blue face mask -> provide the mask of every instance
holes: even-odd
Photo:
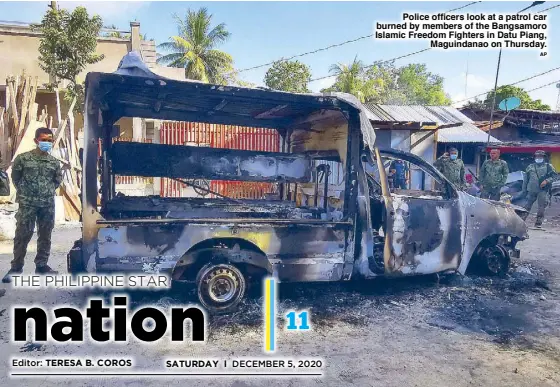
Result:
[[[42,142],[42,141],[38,143],[38,145],[39,149],[44,152],[50,152],[52,149],[52,143],[50,142]]]
[[[450,157],[451,160],[453,160],[457,159],[457,155],[455,154],[451,154]]]
[[[538,163],[542,163],[543,161],[543,159],[542,158],[539,158],[535,159],[535,162]]]

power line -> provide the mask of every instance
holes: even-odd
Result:
[[[451,12],[452,12],[463,9],[470,6],[480,2],[482,1],[476,1],[467,4],[460,7],[454,8],[443,13],[445,14]]]
[[[319,52],[328,50],[332,48],[337,47],[351,43],[368,38],[375,36],[372,34],[368,35],[357,38],[328,46],[311,51],[299,54],[294,55],[290,57],[285,58],[281,58],[275,61],[243,69],[236,71],[239,73],[248,71],[264,67],[273,65],[276,61],[288,61],[300,57],[317,53]]]
[[[537,90],[551,85],[556,84],[559,82],[560,82],[560,80],[559,80],[543,85],[540,86],[532,89],[531,90],[527,90],[527,92],[531,92]]]
[[[294,55],[286,58],[281,58],[277,60],[263,64],[239,70],[234,72],[238,73],[244,72],[256,69],[273,65],[276,61],[286,61],[291,60],[296,58],[313,54],[333,48],[356,42],[365,39],[373,37],[376,34],[371,34],[363,36],[357,38],[345,41],[340,43],[334,44],[321,48],[299,54]],[[460,10],[480,2],[482,1],[475,1],[462,6],[447,11],[442,13],[444,14]]]
[[[557,67],[546,71],[529,77],[516,82],[504,85],[502,85],[499,87],[506,86],[511,86],[536,78],[550,73],[555,71],[560,70],[560,67]],[[462,102],[467,101],[474,98],[485,95],[493,91],[495,89],[492,89],[487,91],[465,99],[454,102],[452,103],[455,104]],[[537,89],[533,89],[528,91],[533,91]]]
[[[377,66],[384,63],[388,63],[400,59],[415,55],[423,52],[431,50],[431,48],[426,48],[421,50],[410,53],[397,57],[382,61],[378,61],[371,65],[365,66],[362,68],[365,70],[369,68]],[[335,77],[338,75],[327,75],[325,76],[324,76],[312,79],[308,82],[312,82],[328,78]]]
[[[407,54],[394,58],[388,60],[377,62],[372,65],[363,67],[366,69],[373,67],[377,65],[390,62],[407,57],[431,50],[432,48],[428,48]],[[444,12],[444,14],[465,8],[480,2],[480,1],[476,2],[473,2],[457,8]],[[311,79],[310,82],[312,82],[328,78],[334,77],[337,75],[329,75]],[[536,13],[541,13],[555,8],[560,7],[560,4],[547,8]],[[488,94],[486,93],[480,95]],[[470,97],[473,98],[475,97]],[[463,101],[458,101],[461,102]]]
[[[555,8],[560,7],[560,4],[553,6],[545,9],[538,12],[535,13],[537,14],[542,13]]]

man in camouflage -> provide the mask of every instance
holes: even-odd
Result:
[[[484,162],[481,168],[479,178],[481,191],[481,198],[489,199],[498,201],[500,198],[500,191],[506,182],[509,171],[508,165],[505,161],[500,159],[500,150],[496,148],[490,150],[490,159]]]
[[[458,158],[458,152],[456,148],[450,148],[449,153],[445,153],[439,158],[438,158],[434,164],[434,167],[440,171],[449,181],[459,189],[463,190],[466,186],[465,170],[463,161]]]
[[[11,282],[11,275],[22,273],[28,244],[33,235],[36,222],[38,230],[37,251],[35,262],[37,274],[57,274],[47,265],[51,247],[51,238],[55,215],[54,200],[55,192],[62,180],[60,163],[49,153],[52,148],[53,134],[51,130],[46,128],[38,128],[35,134],[35,141],[37,148],[31,151],[18,155],[13,163],[11,177],[17,192],[16,201],[20,204],[16,217],[16,234],[14,239],[13,258],[10,270],[3,279],[4,283]]]
[[[535,163],[530,164],[526,169],[524,179],[522,192],[525,197],[526,202],[524,207],[528,212],[523,215],[523,219],[526,219],[535,201],[537,201],[538,205],[537,215],[535,227],[541,228],[544,218],[545,209],[549,202],[549,198],[550,184],[560,178],[552,165],[544,160],[545,156],[545,152],[541,150],[535,151]]]

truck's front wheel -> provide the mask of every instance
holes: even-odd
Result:
[[[242,272],[236,267],[230,264],[223,263],[219,264],[209,263],[201,268],[196,279],[199,300],[204,307],[212,314],[227,313],[234,310],[245,295],[247,286],[245,278]]]

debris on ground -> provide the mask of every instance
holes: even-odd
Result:
[[[28,342],[20,348],[20,352],[32,352],[45,351],[45,346],[43,345],[30,342]]]

